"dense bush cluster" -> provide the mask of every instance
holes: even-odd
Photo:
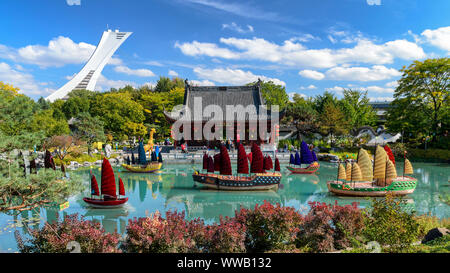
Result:
[[[127,228],[127,234],[123,238],[118,234],[105,233],[100,224],[78,219],[77,215],[66,216],[63,222],[45,225],[42,229],[33,230],[31,234],[32,238],[23,243],[19,236],[18,240],[19,248],[21,252],[68,252],[67,244],[72,241],[80,242],[81,252],[112,252],[145,253],[235,253],[290,252],[328,252],[352,249],[361,252],[366,251],[364,245],[370,241],[377,241],[386,252],[407,252],[415,249],[412,243],[420,240],[429,228],[435,227],[442,223],[435,218],[427,216],[418,217],[401,210],[401,201],[389,195],[386,199],[374,200],[371,211],[360,209],[356,204],[341,206],[314,202],[310,203],[311,208],[307,215],[302,215],[292,207],[284,207],[267,202],[252,209],[241,208],[233,217],[221,218],[218,224],[206,225],[202,219],[186,220],[184,212],[167,212],[165,218],[158,212],[148,217],[130,219]]]

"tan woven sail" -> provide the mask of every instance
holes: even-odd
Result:
[[[387,160],[386,173],[386,179],[393,179],[397,178],[397,174],[396,169],[394,165],[391,160]]]
[[[385,179],[386,171],[386,165],[387,155],[385,151],[381,146],[377,146],[375,154],[375,159],[373,173],[373,178],[376,179]]]
[[[339,164],[338,175],[338,179],[346,180],[347,179],[346,174],[346,172],[344,166],[341,164]]]
[[[351,168],[352,168],[350,163],[347,162],[346,165],[346,179],[347,181],[351,181]]]
[[[362,176],[360,168],[358,164],[359,163],[356,163],[352,164],[352,170],[351,177],[352,181],[364,181]]]
[[[404,174],[413,174],[413,168],[411,162],[407,159],[405,157],[404,168]]]
[[[372,181],[373,179],[373,167],[372,162],[370,159],[369,155],[366,150],[365,150],[361,148],[358,155],[358,160],[357,162],[361,170],[363,181]]]

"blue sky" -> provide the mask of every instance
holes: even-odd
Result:
[[[319,1],[283,0],[272,1],[178,0],[35,0],[2,0],[0,6],[3,12],[0,21],[0,80],[18,86],[23,93],[37,99],[56,90],[82,68],[107,28],[133,32],[132,36],[121,46],[103,72],[96,89],[103,90],[128,84],[135,86],[155,83],[159,76],[179,76],[199,85],[241,85],[261,78],[285,85],[289,94],[298,93],[307,96],[314,96],[328,90],[341,97],[343,88],[367,89],[372,100],[390,100],[401,73],[397,70],[417,59],[450,56],[450,0],[323,0]]]

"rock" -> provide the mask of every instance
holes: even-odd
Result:
[[[87,167],[91,166],[91,163],[86,161],[86,162],[83,163],[83,166]]]
[[[422,243],[426,243],[434,240],[438,238],[442,237],[446,235],[450,235],[450,230],[445,228],[434,228],[429,231],[422,241]]]
[[[102,165],[103,160],[102,162],[102,160],[97,160],[95,163],[95,165],[99,166]]]

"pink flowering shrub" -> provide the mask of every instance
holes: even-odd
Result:
[[[349,247],[358,235],[360,235],[364,226],[364,215],[355,202],[351,205],[341,206],[337,205],[337,201],[334,205],[327,205],[326,203],[310,202],[311,209],[304,219],[304,223],[300,227],[296,243],[298,247],[306,247],[313,252],[328,252]]]
[[[247,252],[262,252],[273,251],[279,249],[281,250],[288,246],[294,242],[300,226],[304,218],[292,207],[281,207],[280,203],[275,206],[264,200],[264,204],[260,206],[256,205],[253,210],[243,208],[238,212],[236,212],[235,221],[246,227],[245,234],[245,244]]]
[[[18,233],[16,234],[19,250],[23,253],[70,253],[73,249],[69,247],[69,242],[77,242],[80,246],[81,253],[116,253],[121,251],[117,247],[121,236],[117,233],[106,233],[99,223],[85,220],[82,218],[78,220],[78,214],[65,216],[63,221],[50,224],[46,223],[43,228],[30,231],[31,239],[23,240]]]
[[[227,216],[224,220],[221,216],[220,219],[220,223],[208,226],[207,231],[207,247],[206,251],[210,253],[243,253],[246,251],[245,246],[245,233],[246,227],[240,223],[235,220],[235,218],[228,218]]]
[[[127,252],[142,253],[189,253],[202,252],[205,244],[207,234],[203,221],[199,219],[191,221],[186,221],[184,212],[180,213],[167,211],[165,220],[158,212],[149,217],[141,218],[130,220],[127,229],[127,237],[121,248]]]

